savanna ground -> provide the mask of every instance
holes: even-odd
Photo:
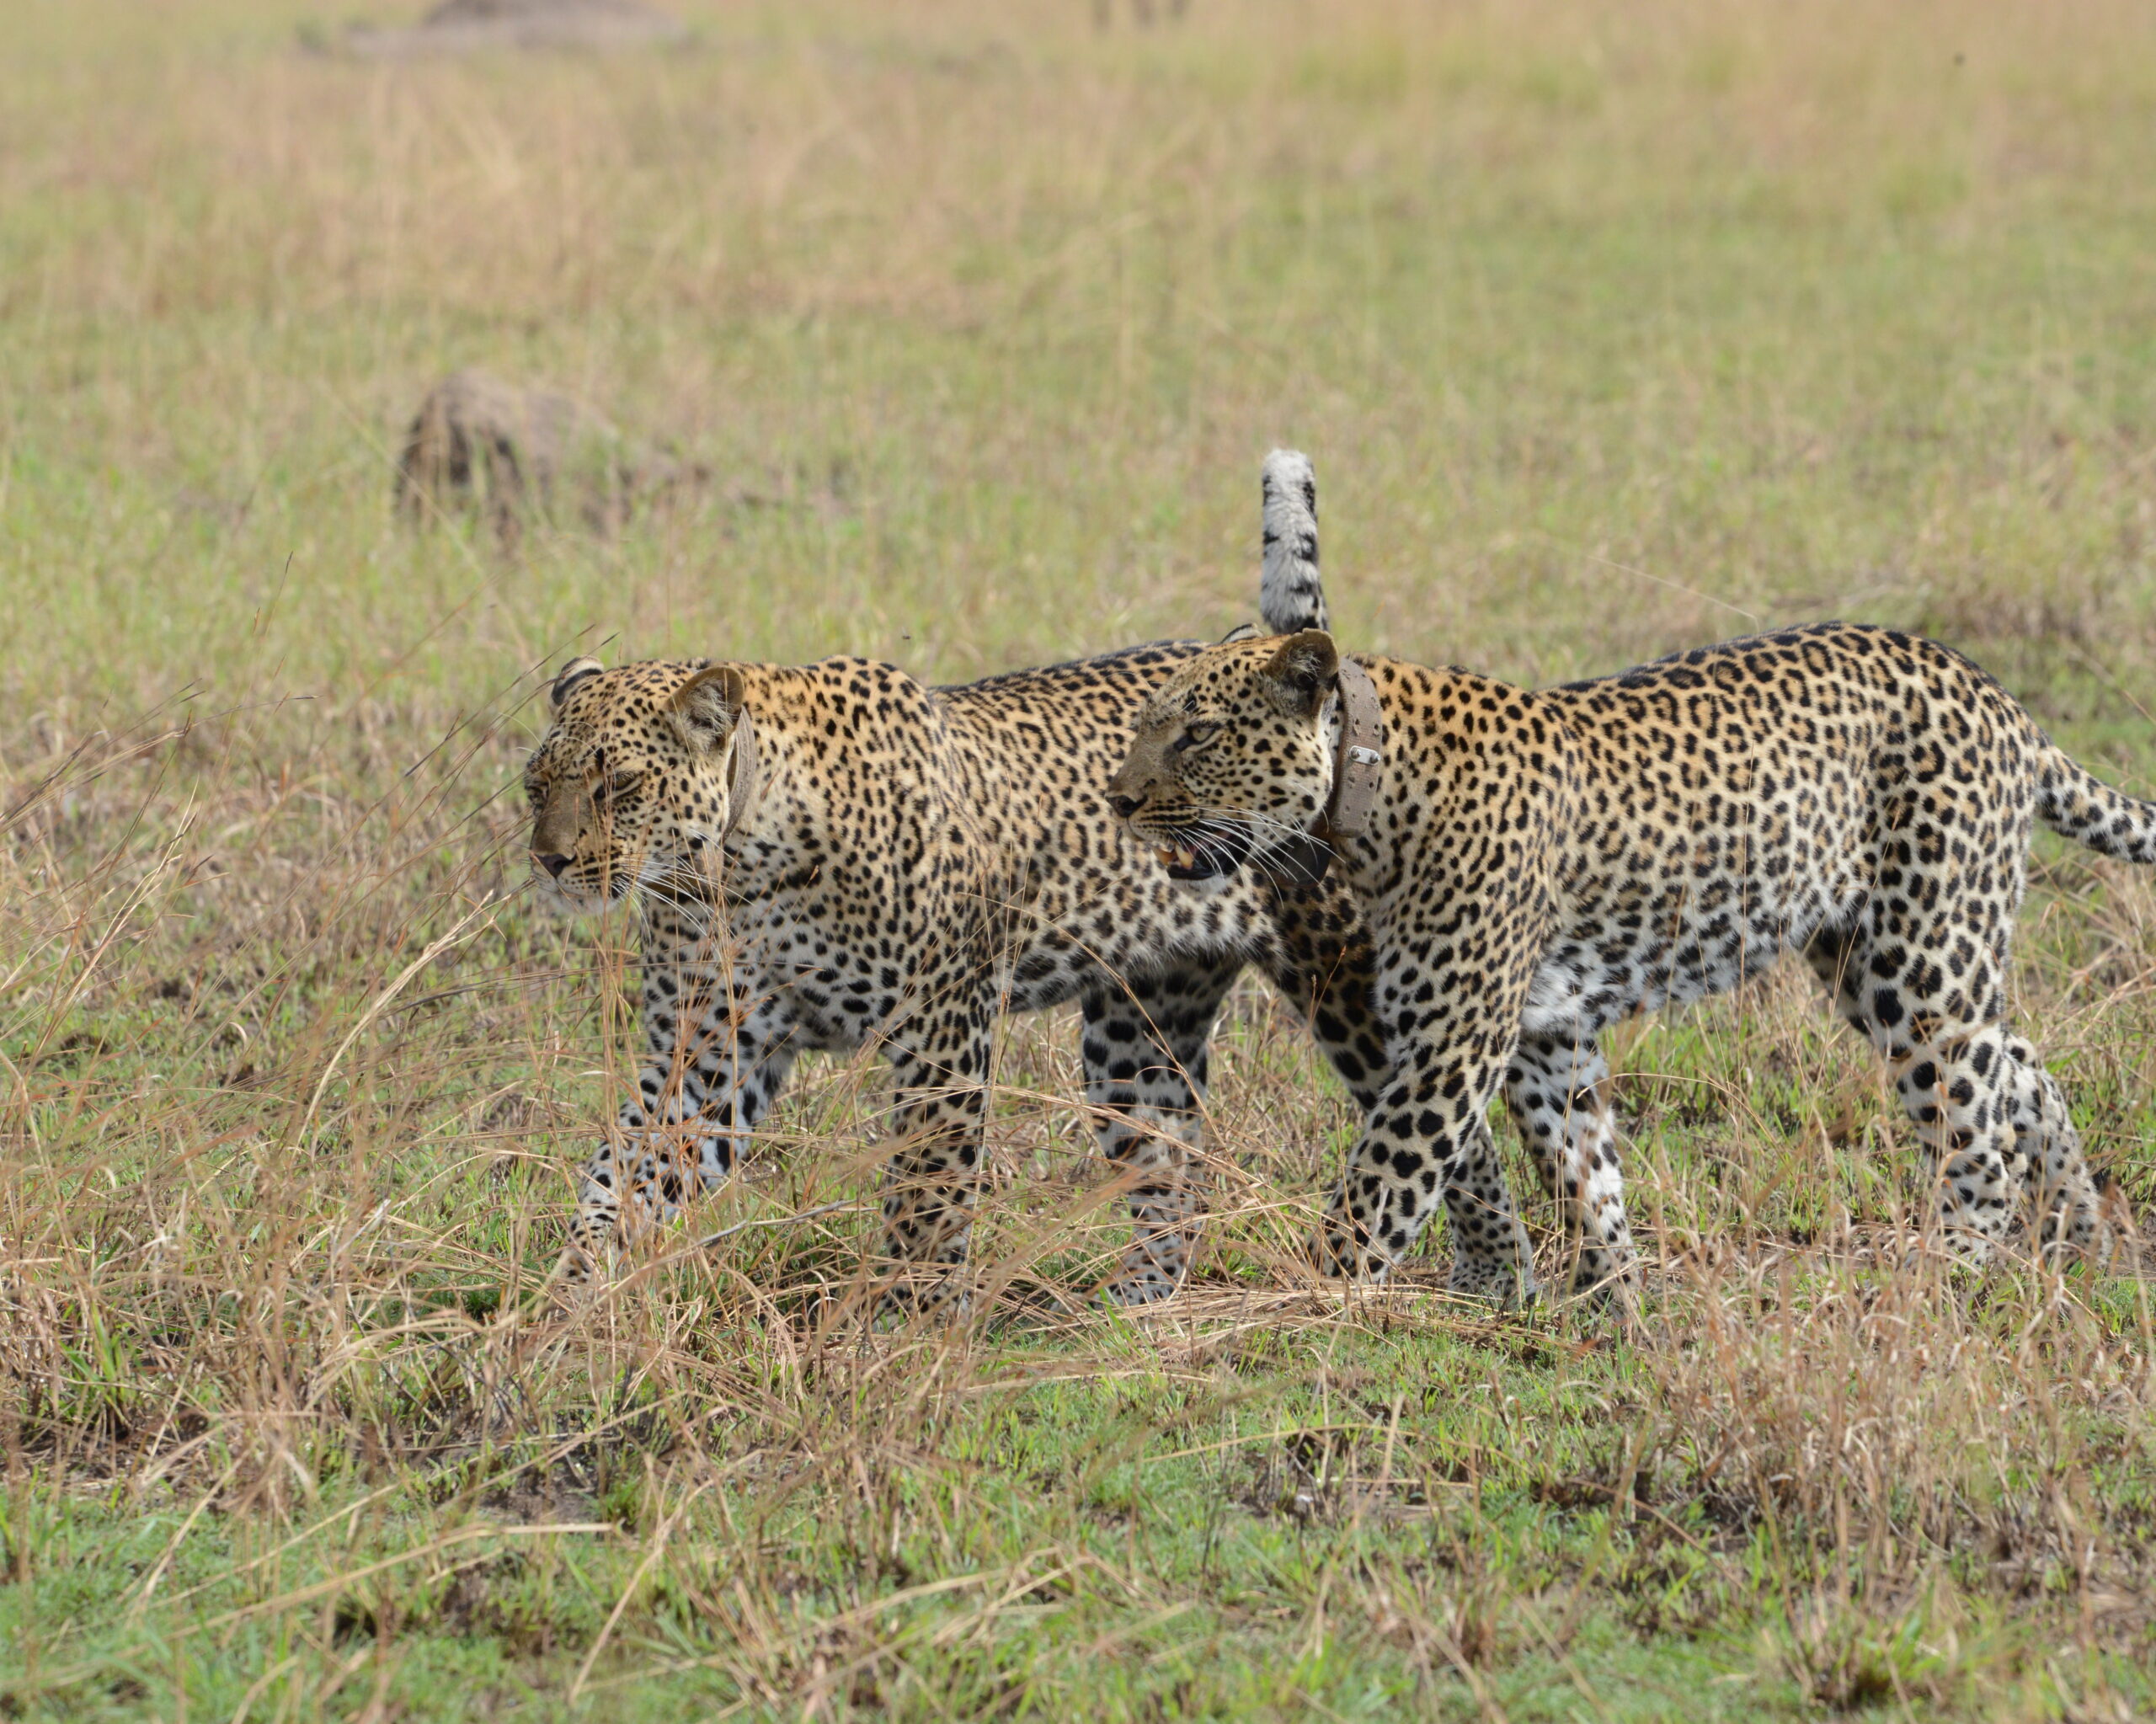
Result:
[[[1754,1718],[1819,1711],[2105,1720],[2156,1710],[2150,1305],[2137,1275],[1887,1273],[1874,1250],[1923,1181],[1878,1070],[1797,975],[1619,1038],[1631,1178],[1655,1270],[1636,1328],[1567,1306],[1499,1320],[1434,1296],[1442,1241],[1394,1293],[1342,1305],[1291,1259],[1353,1122],[1290,1021],[1253,989],[1223,1028],[1212,1119],[1222,1216],[1205,1284],[1142,1323],[1050,1310],[1038,1289],[1097,1274],[1121,1205],[1087,1156],[1068,1022],[1014,1023],[1001,1068],[984,1262],[1010,1294],[963,1331],[877,1332],[856,1300],[878,1115],[873,1061],[813,1065],[743,1179],[656,1257],[584,1310],[540,1298],[583,1147],[621,1080],[627,926],[545,921],[522,894],[517,776],[545,670],[574,650],[798,659],[857,650],[945,681],[1165,635],[1216,635],[1253,611],[1257,457],[1290,440],[1318,461],[1335,618],[1349,643],[1542,682],[1775,622],[1836,614],[1922,627],[1978,655],[2084,760],[2148,794],[2156,765],[2156,15],[2138,5],[1449,5],[1198,0],[1180,19],[1060,4],[706,6],[686,51],[376,64],[310,51],[343,18],[307,0],[35,0],[0,8],[0,1716],[229,1719],[781,1716]],[[396,433],[426,383],[464,364],[567,387],[716,472],[712,487],[608,542],[542,527],[504,557],[481,528],[403,529],[388,508]],[[2043,841],[2020,954],[2018,1005],[2126,1199],[2156,1196],[2156,894],[2149,879]]]

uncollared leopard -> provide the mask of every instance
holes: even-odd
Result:
[[[535,878],[543,896],[573,910],[633,896],[641,921],[644,1067],[612,1130],[585,1165],[563,1264],[570,1280],[729,1176],[802,1052],[880,1047],[896,1075],[883,1246],[898,1302],[939,1303],[953,1290],[984,1167],[983,1131],[993,1027],[999,1014],[1078,1000],[1086,1089],[1099,1147],[1129,1178],[1134,1240],[1102,1292],[1112,1302],[1141,1303],[1171,1294],[1187,1275],[1200,1207],[1193,1173],[1211,1029],[1230,984],[1247,963],[1262,969],[1300,1012],[1343,1080],[1366,1108],[1386,1083],[1382,1034],[1369,1016],[1369,947],[1348,894],[1337,885],[1278,886],[1254,878],[1199,902],[1109,817],[1101,791],[1145,700],[1201,646],[1166,643],[953,687],[927,687],[892,665],[841,657],[803,666],[686,660],[567,666],[552,686],[552,724],[526,766]],[[1265,547],[1260,611],[1279,633],[1322,621],[1313,478],[1303,457],[1277,451],[1264,466]]]
[[[1574,1287],[1610,1287],[1634,1273],[1602,1032],[1626,1015],[1729,990],[1790,951],[1801,952],[1848,1019],[1884,1057],[1936,1169],[1936,1222],[1959,1260],[1983,1260],[2007,1233],[2020,1195],[2032,1201],[2041,1252],[2107,1254],[2108,1231],[2061,1088],[2008,1024],[2007,960],[2035,820],[2116,859],[2156,864],[2156,806],[2105,787],[2057,748],[1997,681],[1947,646],[1885,628],[1824,622],[1687,652],[1617,675],[1531,692],[1477,674],[1338,654],[1325,632],[1213,648],[1179,667],[1150,702],[1109,796],[1133,833],[1217,881],[1260,875],[1323,829],[1341,761],[1343,690],[1364,668],[1382,711],[1381,776],[1364,835],[1334,845],[1377,941],[1377,1013],[1390,1027],[1391,1078],[1353,1147],[1318,1242],[1321,1262],[1333,1272],[1380,1277],[1417,1236],[1438,1199],[1486,1206],[1501,1223],[1456,1250],[1512,1239],[1510,1196],[1489,1177],[1487,1108],[1500,1085],[1577,1251]],[[1486,1262],[1466,1278],[1502,1284],[1505,1265]]]

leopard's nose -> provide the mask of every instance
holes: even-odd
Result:
[[[1127,794],[1117,793],[1108,796],[1107,800],[1110,809],[1117,818],[1128,820],[1134,815],[1141,805],[1139,798]]]
[[[534,852],[534,862],[557,879],[568,865],[570,858],[562,854]]]

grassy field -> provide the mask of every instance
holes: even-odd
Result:
[[[1224,1028],[1213,1107],[1221,1213],[1206,1284],[1161,1316],[1045,1316],[1027,1288],[1085,1281],[1117,1243],[1084,1127],[1069,1022],[1014,1023],[1001,1063],[985,1255],[1014,1294],[965,1330],[880,1333],[819,1290],[857,1273],[883,1075],[872,1061],[811,1064],[750,1172],[693,1225],[748,1227],[702,1254],[684,1236],[584,1311],[541,1300],[579,1160],[627,1057],[624,925],[548,921],[524,900],[518,772],[544,670],[573,651],[798,659],[862,651],[946,681],[1164,635],[1218,634],[1255,609],[1257,459],[1278,440],[1317,460],[1333,614],[1348,643],[1545,682],[1774,622],[1838,615],[1923,627],[1979,657],[2091,766],[2146,795],[2156,773],[2156,13],[2125,0],[1912,6],[1206,0],[1144,29],[1120,3],[695,5],[688,50],[377,64],[318,52],[352,8],[321,0],[17,0],[0,18],[0,1717],[195,1720],[788,1717],[2127,1718],[2156,1713],[2156,1332],[2139,1276],[1884,1273],[1870,1250],[1921,1182],[1909,1135],[1873,1064],[1798,974],[1614,1039],[1652,1291],[1634,1329],[1568,1306],[1500,1320],[1435,1297],[1443,1241],[1389,1294],[1342,1305],[1289,1262],[1353,1124],[1291,1021],[1253,989]],[[464,364],[565,387],[713,471],[710,488],[608,541],[544,528],[504,557],[481,530],[408,531],[389,508],[396,438],[424,387]],[[2156,1198],[2156,882],[2044,841],[2020,949],[2017,1006],[2128,1202]]]

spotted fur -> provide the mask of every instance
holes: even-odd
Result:
[[[728,1177],[802,1051],[880,1047],[897,1075],[883,1251],[915,1290],[939,1300],[953,1289],[979,1185],[991,1034],[998,1012],[1079,1001],[1083,1065],[1100,1148],[1129,1174],[1134,1238],[1106,1295],[1128,1304],[1171,1294],[1188,1273],[1200,1203],[1193,1176],[1211,1028],[1226,990],[1246,963],[1260,966],[1302,1011],[1345,1081],[1368,1102],[1386,1082],[1382,1038],[1369,1016],[1369,949],[1350,899],[1340,887],[1279,888],[1251,878],[1202,898],[1183,891],[1110,819],[1099,794],[1145,700],[1200,647],[1165,643],[957,687],[928,688],[890,665],[845,657],[803,666],[665,661],[606,669],[579,660],[557,682],[554,723],[527,766],[535,871],[546,896],[581,910],[634,894],[643,923],[644,1067],[611,1132],[585,1166],[566,1260],[572,1278]],[[743,714],[756,756],[747,807],[732,802]]]
[[[1979,1261],[2004,1237],[2020,1196],[2032,1204],[2041,1251],[2106,1253],[2109,1232],[2060,1087],[2007,1024],[2007,957],[2035,820],[2116,858],[2156,864],[2156,806],[2110,789],[2063,753],[1994,680],[1946,646],[1893,631],[1831,622],[1698,649],[1614,676],[1531,693],[1476,674],[1364,657],[1385,712],[1384,780],[1371,828],[1341,855],[1378,942],[1377,1011],[1391,1026],[1393,1076],[1352,1152],[1321,1246],[1334,1269],[1379,1276],[1415,1239],[1438,1201],[1509,1214],[1503,1184],[1483,1185],[1487,1107],[1501,1086],[1578,1250],[1574,1284],[1599,1287],[1629,1277],[1633,1264],[1602,1032],[1625,1015],[1729,990],[1790,951],[1801,952],[1889,1067],[1936,1167],[1936,1217],[1951,1246]],[[1292,835],[1318,826],[1331,793],[1337,739],[1337,654],[1329,635],[1214,648],[1177,669],[1142,714],[1110,799],[1139,836],[1263,869]]]

